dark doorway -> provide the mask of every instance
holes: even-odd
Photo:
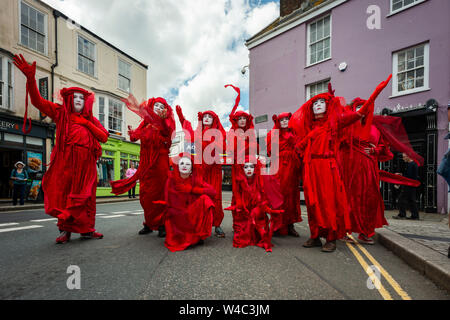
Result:
[[[12,199],[12,189],[10,185],[10,176],[16,162],[21,161],[25,162],[24,159],[22,150],[18,150],[10,149],[0,148],[0,199]]]

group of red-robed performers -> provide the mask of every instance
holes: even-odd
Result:
[[[378,161],[386,161],[393,157],[389,147],[407,154],[420,165],[424,162],[410,147],[407,136],[397,118],[373,115],[375,99],[389,82],[390,77],[379,85],[367,101],[356,98],[350,106],[345,106],[331,89],[310,99],[293,114],[283,113],[273,116],[274,126],[267,136],[267,152],[271,162],[278,164],[275,171],[270,172],[258,158],[258,148],[252,115],[242,111],[236,111],[240,100],[240,89],[231,85],[238,94],[230,116],[231,129],[226,133],[217,114],[211,110],[198,113],[199,124],[195,132],[178,105],[175,112],[189,141],[194,143],[200,156],[183,153],[169,160],[169,151],[175,127],[174,112],[164,98],[152,98],[139,104],[132,95],[123,100],[129,109],[141,117],[142,121],[137,129],[129,128],[130,140],[141,141],[140,166],[131,178],[111,182],[113,194],[123,194],[140,181],[140,201],[145,219],[139,234],[147,234],[157,230],[159,237],[165,237],[165,246],[172,251],[179,251],[201,243],[210,236],[215,226],[215,236],[223,238],[225,234],[221,227],[224,216],[222,205],[222,171],[219,153],[226,149],[234,161],[232,165],[232,205],[224,210],[232,210],[233,224],[233,246],[239,248],[252,245],[261,247],[270,252],[272,247],[271,238],[275,234],[299,237],[293,225],[302,221],[300,209],[300,179],[303,183],[311,236],[303,247],[321,247],[322,251],[329,252],[336,250],[336,240],[354,241],[348,234],[354,232],[359,234],[359,241],[371,244],[375,229],[387,224],[379,186],[380,180],[398,184],[417,186],[419,182],[378,170]],[[30,94],[32,104],[52,119],[57,125],[56,143],[51,155],[51,162],[42,182],[46,213],[57,218],[60,232],[56,243],[70,242],[71,233],[80,233],[82,238],[101,239],[103,235],[95,231],[97,169],[96,162],[101,154],[100,142],[106,142],[109,134],[92,114],[94,94],[80,88],[65,88],[61,90],[62,104],[53,103],[42,98],[37,88],[35,77],[36,63],[29,65],[23,57],[15,55],[14,62],[27,78],[27,102]],[[211,155],[216,161],[205,160],[204,155]],[[27,106],[23,129],[26,134]],[[209,134],[213,128],[219,135]],[[322,246],[321,236],[327,240]]]

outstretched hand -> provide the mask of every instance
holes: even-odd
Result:
[[[181,107],[178,104],[176,107],[176,112],[178,116],[180,123],[181,121],[182,125],[185,120],[184,115],[183,115]]]
[[[370,105],[374,103],[375,100],[381,92],[388,84],[392,78],[392,74],[390,74],[388,78],[384,81],[381,82],[376,88],[370,97],[366,101],[359,111],[357,112],[361,115],[367,115],[370,111],[374,112],[373,111],[370,107]]]
[[[34,79],[36,71],[36,62],[34,62],[31,66],[24,58],[21,53],[20,55],[15,55],[13,59],[13,62],[16,67],[28,78],[26,79]]]

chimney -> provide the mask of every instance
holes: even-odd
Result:
[[[280,0],[280,17],[282,17],[288,15],[294,11],[300,8],[302,2],[305,2],[305,0]]]
[[[303,12],[307,11],[310,9],[323,3],[326,0],[280,0],[280,17],[282,17],[290,14],[296,10],[301,8]]]

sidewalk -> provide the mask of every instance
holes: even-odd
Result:
[[[12,200],[8,200],[0,199],[0,212],[13,211],[19,211],[34,209],[39,209],[44,208],[44,203],[29,203],[25,202],[24,206],[19,205],[13,206],[12,204]],[[97,204],[118,202],[133,201],[139,200],[139,196],[133,199],[128,198],[128,195],[124,195],[120,196],[104,197],[99,197],[96,199]]]
[[[385,216],[388,221],[389,226],[377,230],[376,239],[381,244],[405,261],[410,266],[423,274],[439,286],[450,292],[450,259],[447,257],[450,244],[450,229],[448,225],[448,215],[420,212],[420,220],[398,220],[391,218],[399,213],[397,211],[386,211]]]

